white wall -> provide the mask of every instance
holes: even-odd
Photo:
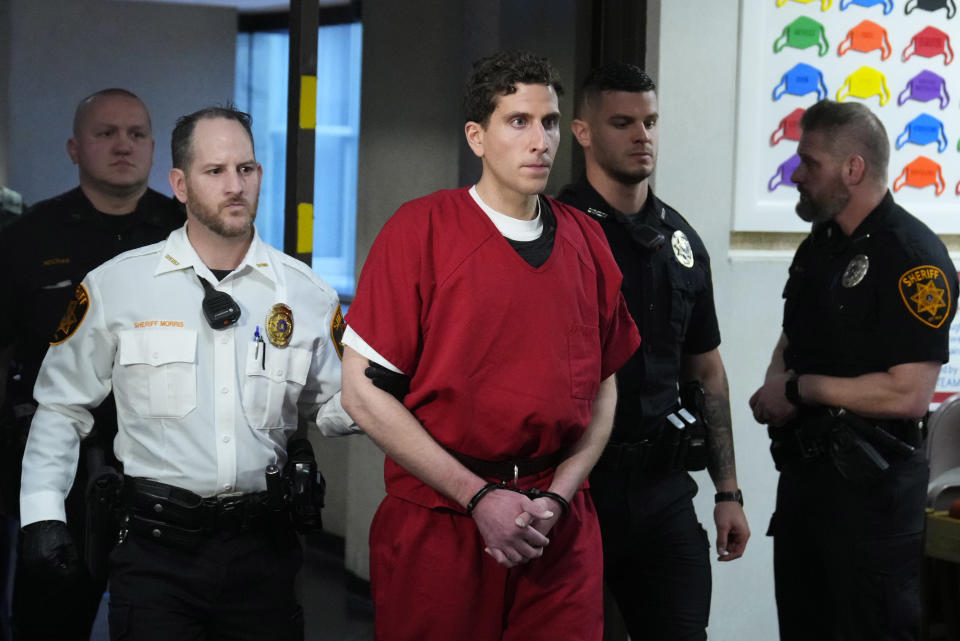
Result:
[[[7,105],[6,149],[7,167],[6,184],[32,203],[77,186],[77,173],[65,151],[65,142],[71,135],[73,113],[78,100],[100,89],[114,86],[129,89],[142,98],[151,112],[157,149],[150,179],[151,187],[169,195],[170,136],[176,118],[211,103],[222,103],[233,99],[236,31],[236,12],[226,8],[117,2],[106,0],[0,0],[0,17],[4,17],[3,2],[8,8],[9,57],[0,57],[0,66],[6,69],[8,84],[1,100]],[[0,128],[5,124],[0,113]]]
[[[736,92],[740,3],[736,0],[650,0],[648,65],[658,84],[662,125],[660,154],[655,183],[656,194],[677,208],[697,229],[711,253],[716,302],[723,340],[720,350],[729,376],[739,483],[745,494],[745,506],[752,533],[745,557],[732,563],[713,563],[714,585],[709,634],[711,641],[750,641],[778,639],[772,569],[772,540],[764,535],[774,506],[777,475],[770,458],[765,428],[753,421],[746,401],[760,383],[781,328],[782,294],[791,252],[765,259],[730,252],[730,232],[733,215]],[[695,501],[700,518],[715,541],[712,526],[713,490],[707,474],[701,473],[697,479],[702,490]]]

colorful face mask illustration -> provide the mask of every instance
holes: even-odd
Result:
[[[949,103],[950,98],[947,92],[945,80],[935,73],[924,70],[908,81],[907,86],[898,96],[898,104],[902,105],[909,99],[915,100],[919,102],[925,102],[935,99],[939,99],[940,109],[945,109]]]
[[[822,11],[827,11],[831,6],[833,0],[820,0],[821,8]],[[794,0],[792,1],[804,4],[810,4],[811,2],[815,2],[818,0]],[[777,7],[781,7],[785,5],[788,0],[776,0]]]
[[[914,54],[929,58],[940,55],[944,55],[944,64],[950,64],[954,57],[948,35],[936,28],[928,26],[913,36],[910,42],[902,53],[902,60],[906,61]]]
[[[890,93],[887,87],[884,75],[871,67],[863,66],[847,77],[844,83],[837,92],[836,99],[841,102],[848,96],[864,99],[879,95],[881,107],[889,101]]]
[[[841,0],[840,5],[840,10],[845,10],[853,4],[865,7],[871,7],[877,5],[882,5],[885,15],[890,13],[893,9],[893,0]]]
[[[825,56],[829,51],[829,44],[826,38],[825,29],[820,23],[802,15],[785,27],[782,34],[774,42],[774,53],[778,52],[787,46],[799,49],[804,49],[814,46],[818,47],[819,56]]]
[[[771,146],[776,145],[780,140],[785,139],[799,141],[801,133],[800,125],[800,121],[805,111],[803,108],[797,108],[792,112],[781,120],[778,127],[771,136],[770,142]]]
[[[773,90],[773,99],[778,100],[785,94],[802,96],[815,91],[819,100],[827,97],[828,91],[823,79],[822,73],[816,68],[804,63],[799,63],[784,74],[780,82]]]
[[[907,164],[894,182],[894,192],[899,191],[905,184],[916,188],[935,187],[935,191],[938,196],[946,189],[940,165],[925,156],[918,156],[916,159]]]
[[[933,142],[937,143],[939,152],[943,152],[949,144],[942,121],[927,114],[921,114],[908,123],[903,131],[896,140],[896,148],[900,150],[907,142],[919,145],[926,145]]]
[[[904,8],[906,14],[910,14],[913,10],[917,8],[932,12],[942,8],[947,10],[947,18],[953,18],[956,13],[956,5],[954,0],[908,0]]]
[[[892,48],[889,42],[887,31],[879,25],[869,20],[864,20],[848,32],[847,36],[840,44],[838,48],[838,56],[842,56],[851,49],[866,53],[879,49],[881,53],[881,60],[885,60],[892,54]]]
[[[768,191],[773,191],[780,186],[795,187],[795,183],[790,178],[801,162],[800,158],[796,153],[789,158],[778,166],[777,170],[768,182]]]

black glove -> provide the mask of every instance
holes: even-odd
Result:
[[[53,520],[46,520],[29,524],[22,529],[21,553],[22,571],[34,581],[49,587],[51,590],[63,588],[79,581],[83,575],[82,563],[75,544],[64,522]]]
[[[365,370],[365,374],[372,382],[378,388],[392,395],[393,397],[402,402],[404,397],[409,393],[410,385],[410,378],[402,373],[394,372],[372,361],[368,361],[368,366]]]

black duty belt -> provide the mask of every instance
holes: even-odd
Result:
[[[817,408],[805,411],[799,416],[783,426],[768,426],[768,433],[771,439],[771,452],[778,469],[785,463],[797,460],[811,460],[829,454],[834,427],[843,419],[856,421],[861,427],[859,434],[884,453],[895,459],[906,457],[921,444],[923,421],[914,419],[867,419],[838,408]]]
[[[462,464],[480,477],[497,479],[506,482],[512,482],[518,479],[538,474],[556,467],[566,458],[566,452],[562,450],[546,455],[531,458],[500,461],[490,461],[479,459],[448,449],[447,451]]]
[[[263,529],[281,518],[286,519],[286,512],[276,510],[268,504],[266,492],[205,498],[187,490],[155,481],[127,476],[124,480],[122,503],[128,514],[126,526],[130,531],[159,540],[166,540],[180,544],[194,544],[207,535],[221,532],[236,533]]]

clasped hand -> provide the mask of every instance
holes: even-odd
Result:
[[[553,499],[546,497],[532,499],[519,492],[498,489],[490,492],[477,503],[472,515],[486,545],[485,552],[495,559],[502,566],[511,568],[542,556],[544,549],[550,542],[547,536],[562,510]]]

